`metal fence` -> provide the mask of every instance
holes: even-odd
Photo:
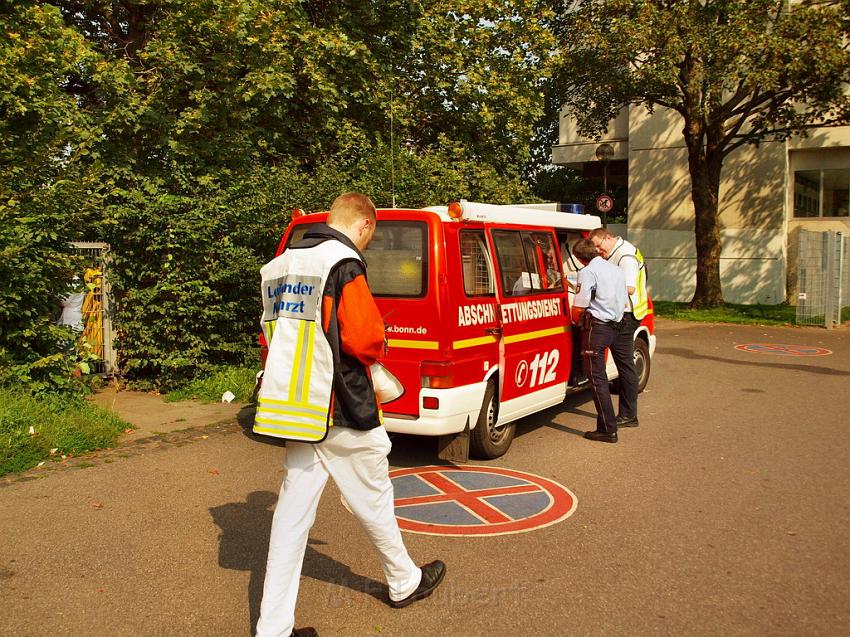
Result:
[[[85,258],[85,269],[82,277],[85,283],[85,292],[81,309],[83,330],[79,338],[91,347],[91,352],[97,359],[90,371],[95,374],[112,375],[116,366],[116,353],[113,347],[113,336],[111,314],[109,304],[110,292],[109,287],[108,264],[109,244],[97,242],[72,242],[74,251]]]
[[[799,237],[798,266],[798,290],[796,318],[797,325],[814,325],[832,328],[850,319],[850,239],[841,233],[833,231],[819,232],[800,230]]]

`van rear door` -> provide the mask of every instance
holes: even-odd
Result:
[[[441,340],[446,338],[441,332],[438,313],[440,289],[437,282],[437,262],[444,259],[439,218],[431,212],[379,210],[375,235],[364,253],[367,264],[367,274],[369,285],[385,323],[388,346],[388,353],[381,361],[399,380],[405,389],[404,394],[384,407],[384,411],[400,416],[416,417],[419,413],[419,391],[421,384],[421,361],[440,358]]]

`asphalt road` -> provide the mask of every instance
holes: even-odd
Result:
[[[617,446],[586,441],[580,435],[595,425],[590,394],[576,395],[560,406],[524,420],[507,456],[485,464],[532,472],[562,483],[579,498],[575,514],[558,524],[523,534],[467,538],[404,534],[415,561],[444,560],[449,567],[444,585],[429,599],[398,611],[387,606],[378,561],[366,537],[341,504],[335,486],[327,488],[307,549],[296,624],[316,626],[321,635],[435,636],[440,635],[838,635],[850,632],[850,441],[847,436],[850,368],[850,333],[846,330],[747,327],[658,322],[659,345],[648,390],[640,398],[640,428],[622,430]],[[253,439],[236,423],[159,436],[54,470],[0,483],[0,635],[210,635],[248,635],[258,612],[270,522],[281,476],[282,446]],[[432,441],[398,436],[390,460],[394,468],[434,463]],[[746,353],[733,348],[740,343],[782,343],[830,348],[829,356],[795,357]]]

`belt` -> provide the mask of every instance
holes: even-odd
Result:
[[[623,320],[618,321],[598,319],[594,317],[595,318],[591,318],[591,323],[595,325],[607,325],[612,327],[616,329],[620,329],[623,323]]]
[[[590,321],[594,324],[615,325],[619,323],[619,321],[608,320],[604,320],[593,317]]]

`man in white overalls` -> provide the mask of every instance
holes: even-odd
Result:
[[[273,520],[263,596],[256,632],[257,637],[310,637],[318,633],[312,628],[294,629],[294,613],[301,570],[309,533],[327,478],[332,477],[377,550],[388,585],[389,604],[397,609],[430,595],[444,577],[445,565],[438,560],[418,568],[407,554],[395,516],[393,489],[388,474],[389,437],[381,424],[381,413],[368,368],[381,356],[384,346],[384,324],[368,286],[362,253],[376,230],[375,206],[366,195],[348,192],[334,200],[327,220],[262,268],[263,328],[269,348],[254,428],[255,432],[286,438],[285,475]]]

